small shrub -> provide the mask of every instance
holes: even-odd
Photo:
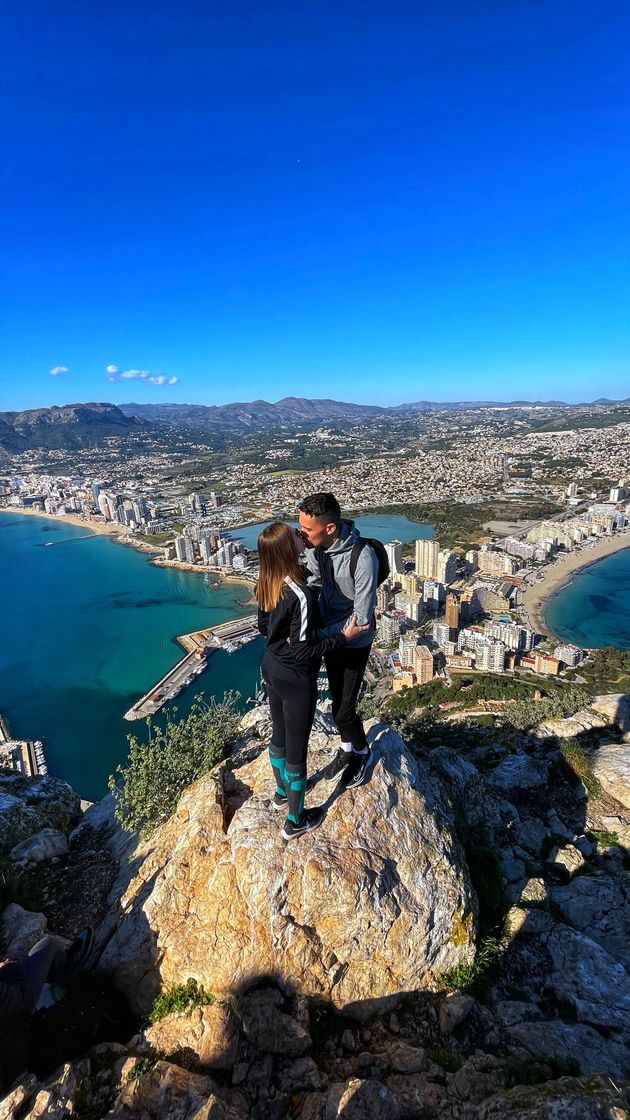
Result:
[[[143,1075],[151,1071],[157,1063],[159,1059],[158,1055],[149,1057],[145,1057],[138,1060],[135,1065],[129,1073],[126,1079],[130,1082],[137,1080]]]
[[[156,999],[149,1017],[150,1023],[155,1023],[172,1013],[180,1013],[190,1008],[198,1006],[209,1005],[215,1002],[215,998],[212,994],[205,991],[203,987],[194,978],[189,978],[185,984],[171,986],[163,990]]]
[[[149,720],[149,740],[143,744],[134,736],[128,736],[130,750],[127,764],[119,766],[108,782],[115,799],[115,815],[126,830],[139,830],[146,839],[157,826],[172,815],[183,790],[222,760],[236,735],[240,717],[237,709],[238,693],[227,693],[220,704],[213,699],[209,704],[196,703],[187,717],[177,722],[168,719],[165,726],[152,726]]]
[[[480,995],[484,993],[488,985],[490,974],[499,952],[499,943],[497,939],[492,937],[486,937],[481,943],[472,964],[464,964],[456,966],[441,976],[439,980],[440,987],[444,989],[452,989],[476,995]]]
[[[614,832],[603,830],[591,830],[589,836],[602,847],[608,847],[619,844],[619,836]]]
[[[583,749],[577,744],[569,739],[560,743],[560,750],[566,765],[576,778],[582,781],[591,796],[597,796],[601,791],[601,785],[591,768],[589,760]]]

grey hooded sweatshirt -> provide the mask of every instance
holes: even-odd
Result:
[[[369,623],[370,628],[349,643],[353,648],[369,645],[375,637],[375,614],[378,568],[377,556],[369,545],[365,545],[359,554],[354,579],[350,572],[350,562],[353,547],[360,535],[353,521],[342,520],[339,536],[328,549],[319,548],[306,550],[305,556],[309,586],[320,587],[319,608],[322,627],[316,632],[319,639],[336,636],[355,612],[359,626]]]

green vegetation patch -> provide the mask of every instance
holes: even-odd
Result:
[[[463,1060],[457,1053],[443,1046],[431,1047],[426,1049],[426,1056],[435,1064],[439,1066],[447,1072],[454,1073],[458,1071],[463,1065]]]
[[[186,788],[224,759],[237,734],[240,717],[237,707],[239,693],[226,693],[222,702],[195,703],[187,717],[177,722],[169,718],[164,726],[154,725],[147,719],[148,741],[141,743],[135,735],[128,736],[130,749],[127,763],[118,767],[108,784],[115,801],[115,815],[124,828],[130,831],[139,830],[145,838],[174,813],[180,796]]]
[[[589,838],[590,838],[602,847],[609,847],[619,844],[619,837],[617,833],[611,831],[601,830],[591,830],[588,834]]]
[[[605,647],[593,651],[584,665],[580,666],[576,671],[586,682],[586,686],[592,695],[597,695],[609,693],[622,693],[630,691],[630,650],[622,650],[611,647]]]
[[[480,944],[473,963],[457,965],[441,976],[439,980],[440,987],[447,990],[455,990],[473,995],[479,998],[486,994],[488,989],[499,953],[500,946],[498,938],[487,936]]]
[[[574,1057],[552,1057],[541,1055],[509,1058],[503,1068],[503,1075],[506,1089],[521,1085],[533,1085],[540,1084],[566,1076],[579,1076],[580,1072],[579,1062]]]
[[[173,985],[163,989],[156,999],[149,1017],[150,1024],[156,1023],[170,1014],[181,1013],[197,1006],[212,1005],[215,1001],[215,996],[208,992],[193,978],[189,978],[185,984]]]
[[[591,768],[590,762],[585,752],[578,744],[571,740],[567,740],[560,743],[560,751],[566,765],[577,779],[581,780],[591,796],[597,796],[601,791],[601,785]]]

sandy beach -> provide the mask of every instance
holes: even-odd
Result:
[[[99,535],[120,536],[124,535],[124,527],[115,524],[88,520],[77,514],[66,514],[62,515],[52,514],[29,508],[8,506],[0,509],[0,513],[7,513],[40,518],[56,522],[60,524],[69,524],[86,529],[86,531]]]
[[[546,567],[544,577],[536,584],[527,587],[523,599],[523,604],[525,617],[523,621],[534,631],[554,637],[545,620],[545,607],[552,596],[562,587],[571,581],[571,577],[578,571],[624,548],[630,548],[630,530],[626,529],[610,537],[601,538],[593,547],[588,545],[568,554],[562,554]]]

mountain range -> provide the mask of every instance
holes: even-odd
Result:
[[[630,405],[630,398],[617,401],[601,398],[589,403],[571,405],[561,401],[476,401],[442,402],[420,401],[389,407],[319,399],[288,397],[274,403],[262,400],[215,405],[156,403],[143,404],[79,403],[13,412],[0,412],[0,451],[4,456],[35,449],[68,450],[100,446],[107,437],[124,435],[132,441],[134,436],[159,435],[165,428],[186,430],[199,436],[229,438],[236,435],[299,425],[313,427],[346,420],[353,423],[437,411],[463,412],[486,408],[540,408],[578,410]]]

